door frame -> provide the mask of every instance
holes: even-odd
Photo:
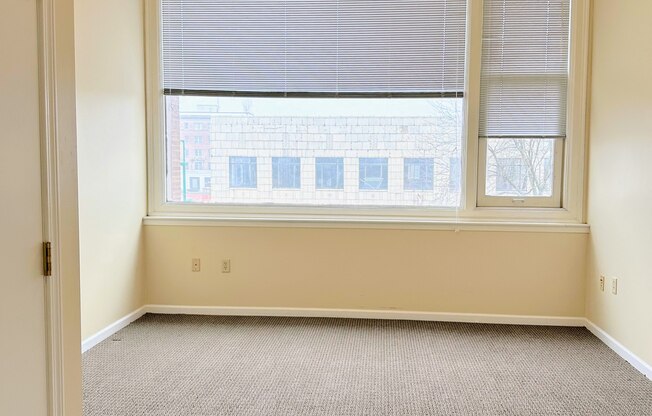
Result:
[[[52,275],[45,278],[45,310],[48,416],[81,416],[81,362],[79,246],[78,186],[77,181],[74,37],[74,0],[35,0],[37,7],[40,113],[42,218],[43,240],[52,242]]]

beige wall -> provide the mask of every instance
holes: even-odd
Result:
[[[82,337],[86,338],[143,305],[144,301],[144,244],[141,221],[146,212],[145,98],[144,93],[143,5],[141,1],[129,0],[75,0],[75,9],[79,182],[82,310]]]
[[[591,320],[648,363],[652,363],[652,126],[652,26],[649,21],[652,11],[652,3],[648,0],[630,0],[626,1],[596,0],[594,4],[592,82],[588,217],[592,231],[588,247],[587,304],[586,315]],[[599,290],[598,279],[601,273],[609,277],[605,293]],[[618,295],[611,295],[610,284],[611,277],[619,277]]]
[[[216,227],[147,226],[148,303],[156,304],[211,306],[243,306],[384,309],[422,311],[567,316],[582,316],[584,311],[584,267],[586,234],[505,232],[468,232],[409,230]],[[220,272],[221,258],[231,258],[232,271],[229,275]],[[191,273],[192,257],[202,258],[202,272]]]

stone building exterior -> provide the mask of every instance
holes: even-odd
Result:
[[[459,137],[442,131],[437,118],[411,117],[263,117],[241,114],[227,114],[215,113],[211,115],[210,132],[211,202],[241,204],[392,206],[453,206],[459,202]],[[245,164],[248,183],[243,183],[241,162]],[[251,179],[254,163],[255,181]]]

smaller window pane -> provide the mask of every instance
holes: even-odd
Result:
[[[201,144],[202,142],[202,137],[200,136],[195,136],[194,140],[195,144]]]
[[[257,188],[257,164],[256,157],[229,157],[230,179],[230,188]]]
[[[208,189],[212,188],[211,187],[211,177],[205,177],[204,180],[204,187]]]
[[[298,189],[301,187],[300,178],[300,158],[296,157],[273,157],[272,162],[273,188]]]
[[[318,157],[316,160],[316,189],[343,189],[344,185],[343,170],[344,172],[343,163],[343,158],[329,157]]]
[[[433,190],[434,166],[434,159],[430,158],[406,158],[404,161],[404,190]]]
[[[194,170],[202,170],[203,168],[203,162],[199,161],[195,161],[193,165],[194,165]]]
[[[388,158],[360,158],[359,163],[359,190],[387,190],[388,180]]]
[[[552,196],[553,180],[554,147],[555,139],[487,139],[486,188],[486,194],[490,196],[515,196],[548,197]]]

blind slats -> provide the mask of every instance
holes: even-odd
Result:
[[[566,137],[566,105],[568,74],[568,61],[570,0],[484,0],[479,136],[484,137]]]
[[[324,96],[371,96],[378,94],[389,96],[461,96],[464,88],[466,0],[162,0],[162,34],[163,88],[166,93],[208,93],[237,95],[260,93],[270,95],[310,94]]]

